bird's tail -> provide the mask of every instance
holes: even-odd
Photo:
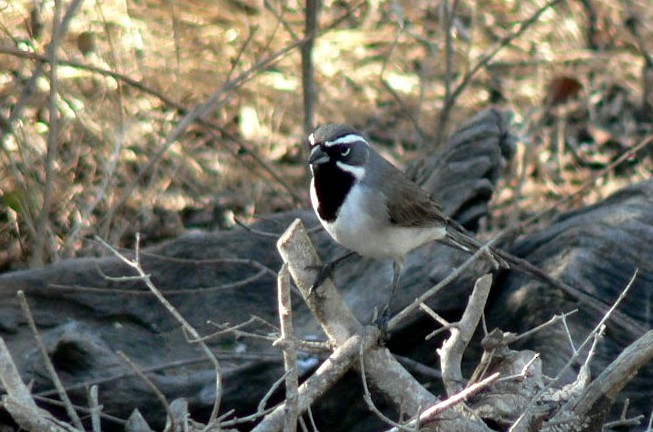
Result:
[[[465,228],[458,224],[450,220],[450,224],[447,228],[447,237],[443,240],[449,245],[466,252],[472,254],[485,245],[471,236]],[[510,268],[510,257],[506,257],[503,252],[490,247],[487,248],[488,254],[495,263],[498,268]]]
[[[502,268],[511,268],[560,290],[583,303],[600,316],[609,312],[610,308],[603,300],[554,278],[544,271],[523,258],[518,257],[500,249],[488,247],[489,256]],[[442,242],[471,254],[483,247],[482,243],[472,237],[465,228],[451,220],[447,230],[447,237]],[[619,311],[611,311],[611,319],[623,329],[638,335],[644,334],[648,330],[635,320]]]

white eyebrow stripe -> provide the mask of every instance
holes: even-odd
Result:
[[[357,134],[349,134],[338,138],[332,141],[325,141],[324,143],[325,147],[330,147],[341,144],[348,144],[358,142],[362,142],[367,144],[367,141],[361,136]]]

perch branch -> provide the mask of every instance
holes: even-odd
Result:
[[[297,218],[279,239],[277,246],[283,259],[287,263],[296,285],[302,293],[309,308],[333,344],[339,346],[352,337],[371,338],[377,341],[379,334],[378,328],[362,327],[344,302],[330,279],[325,280],[321,286],[309,296],[311,286],[316,276],[320,261],[301,221]],[[400,365],[387,349],[374,346],[365,355],[365,364],[366,374],[373,386],[400,410],[412,416],[416,415],[423,407],[433,405],[435,398]],[[484,424],[476,419],[466,417],[465,413],[457,412],[444,415],[439,421],[442,428],[450,430],[487,430]],[[302,399],[300,395],[300,411],[304,412]],[[354,354],[358,351],[355,346]]]
[[[497,372],[474,384],[464,389],[458,393],[437,404],[430,407],[420,414],[419,419],[415,419],[408,423],[407,426],[411,426],[419,421],[421,423],[425,423],[439,415],[446,410],[465,401],[469,397],[486,388],[498,379],[500,374]],[[394,428],[389,432],[395,432]]]

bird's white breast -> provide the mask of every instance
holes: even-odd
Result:
[[[397,227],[390,224],[387,218],[384,201],[386,196],[377,196],[374,201],[370,199],[370,190],[358,183],[349,192],[339,211],[338,216],[334,222],[320,221],[329,234],[339,243],[345,247],[363,256],[379,259],[391,258],[397,259],[414,249],[428,242],[443,238],[446,234],[445,227],[427,228],[417,228]],[[313,208],[317,210],[317,196],[312,182],[310,192]]]

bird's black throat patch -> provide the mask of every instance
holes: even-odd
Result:
[[[354,175],[339,168],[334,161],[319,165],[314,167],[314,181],[315,189],[318,200],[318,207],[317,211],[320,218],[328,222],[334,222],[340,209],[348,194],[355,182]]]

